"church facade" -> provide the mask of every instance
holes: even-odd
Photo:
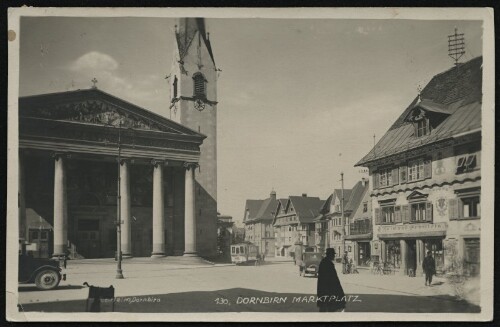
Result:
[[[172,88],[170,112],[158,115],[95,88],[66,92],[20,97],[19,102],[19,232],[21,247],[39,257],[103,258],[115,256],[117,247],[117,221],[121,227],[121,249],[124,257],[159,257],[167,255],[201,256],[214,256],[217,248],[216,75],[212,52],[208,42],[203,19],[180,19],[176,30],[175,57],[170,80]],[[204,50],[200,50],[200,43],[194,39],[203,41]]]

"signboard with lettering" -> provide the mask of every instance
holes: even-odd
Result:
[[[383,238],[384,237],[395,237],[399,236],[403,237],[412,236],[422,236],[429,235],[434,236],[445,235],[447,230],[448,226],[446,222],[444,222],[431,224],[427,223],[414,224],[392,225],[388,225],[378,226],[378,236]]]

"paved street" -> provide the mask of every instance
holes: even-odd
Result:
[[[239,266],[218,264],[214,265],[200,260],[187,260],[173,257],[162,259],[136,258],[124,261],[123,268],[125,279],[121,280],[114,279],[116,264],[112,259],[70,261],[66,272],[68,276],[67,281],[63,281],[58,289],[50,291],[39,291],[32,285],[20,285],[19,290],[20,303],[24,311],[72,312],[85,310],[85,303],[88,293],[88,288],[81,286],[85,281],[92,285],[104,287],[115,286],[115,311],[130,312],[220,312],[243,311],[274,312],[317,312],[314,296],[316,291],[316,278],[299,276],[298,269],[292,262],[282,261],[267,262],[261,266]],[[474,304],[458,300],[454,297],[452,288],[445,279],[436,278],[432,287],[425,287],[423,278],[412,278],[394,275],[390,276],[374,276],[367,270],[360,270],[360,274],[350,275],[339,275],[349,301],[345,311],[354,312],[479,312],[479,307]]]

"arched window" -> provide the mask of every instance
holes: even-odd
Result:
[[[201,73],[197,73],[193,75],[194,85],[194,97],[206,98],[206,82],[204,77]]]

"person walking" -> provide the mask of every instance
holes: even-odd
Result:
[[[428,250],[426,258],[424,258],[422,266],[425,274],[425,285],[431,286],[432,282],[432,278],[435,273],[435,261],[433,257],[432,256],[432,252]]]
[[[348,254],[346,250],[342,258],[342,273],[344,274],[348,273]]]
[[[345,295],[334,265],[335,251],[333,248],[327,248],[325,256],[320,263],[318,271],[317,294],[318,299],[317,304],[320,312],[335,312],[344,311],[346,304]]]

